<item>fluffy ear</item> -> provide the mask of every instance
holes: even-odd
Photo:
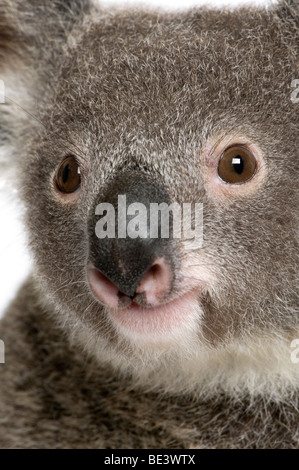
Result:
[[[42,47],[49,49],[53,47],[55,48],[65,41],[67,36],[75,24],[83,14],[88,12],[91,8],[89,0],[55,0],[48,2],[41,0],[2,0],[0,7],[0,53],[1,61],[13,53],[27,53],[33,54],[39,50],[39,56]]]
[[[46,89],[51,86],[51,77],[55,77],[58,68],[63,56],[62,51],[72,30],[83,20],[84,16],[90,12],[92,7],[89,0],[53,0],[49,1],[41,0],[1,0],[0,5],[0,160],[7,162],[7,149],[12,149],[26,132],[35,123],[29,119],[35,112],[35,104],[47,98]]]

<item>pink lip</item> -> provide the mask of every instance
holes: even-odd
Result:
[[[189,321],[194,318],[195,312],[198,302],[199,293],[197,288],[197,291],[193,290],[170,302],[160,306],[151,308],[141,307],[133,302],[129,307],[122,309],[108,309],[110,315],[113,321],[120,327],[130,333],[144,334],[149,335],[154,333],[157,334],[170,333]]]

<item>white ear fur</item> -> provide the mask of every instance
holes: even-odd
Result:
[[[34,96],[37,78],[32,70],[28,71],[20,61],[18,71],[16,71],[14,66],[12,69],[7,68],[1,75],[4,85],[5,92],[4,99],[4,103],[0,104],[0,165],[2,174],[9,172],[13,168],[20,157],[20,149],[24,149],[24,138],[29,132],[33,132],[36,127],[40,125],[36,113],[35,105],[37,97]]]
[[[90,0],[56,0],[48,3],[29,0],[2,0],[0,6],[0,79],[4,85],[5,93],[5,103],[0,104],[0,164],[3,171],[3,164],[7,169],[17,156],[18,151],[12,156],[13,148],[23,147],[22,137],[26,134],[28,129],[34,132],[35,126],[39,125],[36,105],[38,101],[43,100],[51,86],[49,82],[52,76],[56,76],[58,59],[53,60],[54,53],[65,47],[69,35],[74,27],[92,7]]]

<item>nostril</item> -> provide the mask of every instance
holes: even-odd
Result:
[[[118,308],[119,304],[120,299],[122,304],[124,300],[119,298],[119,289],[109,280],[96,268],[90,262],[87,269],[87,276],[91,290],[92,290],[95,296],[105,304],[113,308]]]
[[[171,269],[168,263],[167,264],[163,257],[157,259],[152,265],[143,277],[140,282],[136,290],[136,294],[143,294],[145,300],[148,305],[158,305],[161,301],[167,294],[170,290],[172,281],[172,274]]]
[[[149,271],[150,271],[150,273],[154,279],[157,279],[161,273],[162,275],[161,270],[162,272],[161,265],[157,263],[155,264],[151,267]]]

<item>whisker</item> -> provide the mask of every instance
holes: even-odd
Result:
[[[53,296],[54,295],[58,292],[63,289],[67,289],[68,288],[78,284],[82,284],[86,285],[88,284],[84,281],[75,281],[73,282],[69,282],[65,283],[53,292]]]

